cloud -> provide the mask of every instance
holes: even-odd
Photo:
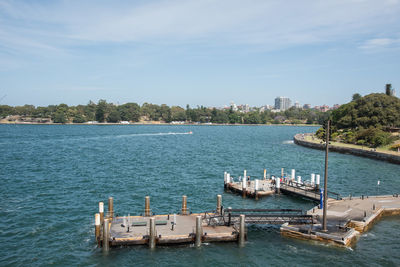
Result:
[[[374,39],[370,39],[364,42],[365,43],[358,47],[366,50],[373,50],[387,48],[400,45],[400,37],[399,39],[391,38],[376,38]]]
[[[189,44],[261,46],[265,49],[278,49],[292,46],[336,42],[341,42],[361,36],[370,36],[385,30],[389,37],[398,30],[400,23],[400,5],[398,0],[361,0],[301,1],[253,0],[249,1],[231,0],[200,0],[192,1],[178,0],[137,2],[133,6],[132,2],[116,1],[89,1],[81,2],[67,1],[35,2],[16,2],[7,0],[0,2],[0,41],[4,49],[14,49],[49,50],[52,54],[71,47],[90,46],[102,44],[130,44],[135,43],[168,44]]]

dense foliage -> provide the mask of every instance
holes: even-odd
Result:
[[[97,104],[90,101],[87,105],[69,106],[65,104],[55,105],[51,105],[47,107],[36,107],[32,105],[17,106],[15,107],[4,105],[0,105],[0,117],[4,118],[8,116],[18,115],[22,117],[39,118],[49,118],[56,123],[82,123],[90,121],[107,122],[113,123],[123,121],[137,122],[142,121],[152,121],[171,122],[175,121],[191,123],[210,123],[233,124],[279,124],[283,123],[292,124],[304,123],[311,124],[321,124],[330,115],[317,110],[309,110],[297,109],[293,107],[285,111],[279,112],[273,112],[269,110],[262,111],[258,109],[249,112],[235,111],[229,108],[225,109],[208,108],[201,106],[192,109],[188,104],[185,109],[177,106],[170,107],[164,104],[160,105],[145,103],[141,106],[136,103],[128,103],[121,105],[115,105],[104,100],[100,100]]]
[[[400,99],[391,95],[375,93],[362,97],[357,94],[354,94],[351,102],[341,106],[340,108],[332,112],[330,118],[332,123],[331,130],[331,139],[348,143],[368,146],[373,147],[384,146],[392,143],[397,139],[386,130],[392,127],[400,127]],[[325,138],[325,128],[323,127],[315,134],[320,138]]]

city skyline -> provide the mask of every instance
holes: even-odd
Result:
[[[285,95],[293,100],[314,105],[328,105],[348,103],[355,92],[364,95],[376,92],[383,92],[385,84],[391,83],[395,89],[400,85],[400,78],[397,73],[400,68],[400,16],[400,2],[396,0],[371,1],[326,1],[319,3],[312,1],[254,1],[247,3],[240,1],[185,1],[181,0],[165,1],[157,0],[132,2],[116,1],[111,4],[104,1],[71,2],[65,1],[0,1],[0,103],[12,106],[30,104],[41,106],[64,103],[72,106],[102,99],[115,103],[135,102],[187,106],[222,106],[231,101],[246,103],[252,106],[271,104],[277,95]]]

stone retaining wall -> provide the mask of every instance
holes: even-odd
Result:
[[[393,155],[380,152],[360,149],[355,148],[343,147],[333,145],[329,145],[329,150],[332,151],[346,154],[350,154],[358,156],[366,157],[374,159],[386,161],[397,164],[400,164],[400,155]],[[314,134],[305,133],[307,134],[296,134],[294,137],[294,142],[295,144],[311,148],[316,149],[324,150],[326,145],[317,143],[310,142],[305,140],[305,136],[310,136]]]

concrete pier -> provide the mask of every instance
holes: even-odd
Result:
[[[356,242],[358,236],[369,229],[377,220],[383,216],[394,215],[400,215],[400,197],[397,195],[388,196],[384,196],[354,197],[344,198],[340,200],[329,199],[327,211],[327,230],[325,233],[322,228],[322,210],[316,207],[308,211],[307,214],[312,215],[319,221],[319,224],[303,226],[297,226],[286,224],[282,225],[280,229],[283,235],[297,238],[315,240],[330,243],[341,246],[350,246]]]

